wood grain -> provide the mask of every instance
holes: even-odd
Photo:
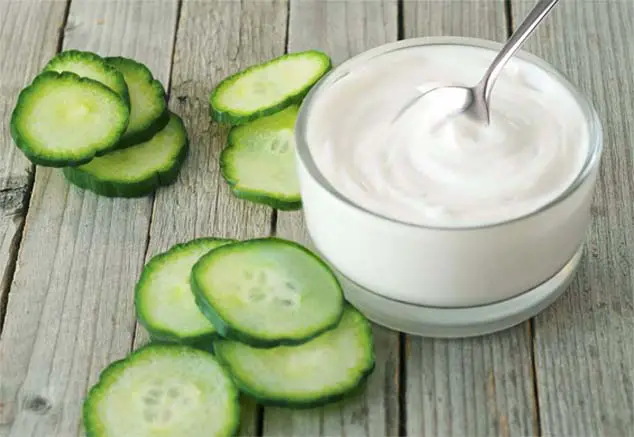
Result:
[[[151,199],[117,200],[101,198],[68,185],[58,170],[38,168],[17,268],[9,297],[5,327],[0,344],[0,373],[2,377],[2,391],[0,401],[5,412],[1,422],[4,435],[14,437],[69,437],[81,434],[81,404],[87,388],[95,382],[99,372],[110,362],[125,355],[130,348],[134,327],[133,288],[143,263],[150,217]],[[130,56],[145,62],[164,83],[168,81],[177,11],[177,0],[141,0],[109,1],[73,0],[64,38],[64,47],[94,50],[101,54]]]
[[[230,1],[214,2],[184,1],[178,30],[173,69],[173,84],[170,101],[171,110],[183,117],[191,140],[190,154],[176,184],[158,193],[155,202],[148,251],[148,258],[178,243],[203,236],[243,239],[270,235],[272,212],[270,208],[240,200],[233,196],[219,173],[219,155],[226,143],[227,130],[210,120],[208,98],[214,86],[227,76],[249,66],[283,54],[285,47],[287,12],[287,1]],[[242,404],[241,435],[256,435],[258,413],[254,402],[245,399]],[[135,343],[139,346],[148,340],[147,333],[139,325]]]
[[[29,181],[34,168],[13,142],[10,135],[9,121],[19,93],[22,89],[56,51],[64,19],[67,1],[24,0],[0,0],[0,7],[0,247],[0,334],[2,330],[2,325],[7,295],[19,244],[20,232],[24,222],[25,201],[28,199]]]
[[[527,436],[536,434],[536,410],[532,389],[531,366],[531,343],[528,323],[500,333],[478,338],[452,340],[408,338],[406,350],[406,434],[413,436]],[[476,0],[404,2],[404,37],[447,35],[478,37],[503,41],[506,36],[506,20],[502,1]]]
[[[631,43],[631,30],[634,25],[634,2],[622,0],[608,2],[562,2],[529,42],[526,48],[550,62],[571,80],[595,105],[604,128],[605,146],[595,198],[593,222],[588,237],[588,246],[578,275],[570,290],[551,307],[535,319],[535,337],[536,371],[542,431],[544,435],[607,436],[634,436],[634,226],[634,157],[633,153],[634,129],[631,119],[634,109],[634,77],[632,73],[634,62],[634,47]],[[519,22],[528,12],[530,3],[513,1],[514,21]]]
[[[0,338],[0,437],[69,437],[81,435],[80,410],[83,396],[105,365],[148,340],[146,333],[135,325],[132,289],[145,260],[172,245],[199,236],[246,238],[269,234],[272,210],[235,199],[220,178],[217,161],[227,131],[209,121],[207,97],[215,83],[240,68],[278,55],[285,51],[287,9],[290,5],[289,51],[318,47],[330,53],[336,63],[366,49],[397,38],[397,6],[395,1],[256,0],[184,1],[175,50],[170,108],[183,117],[192,141],[192,152],[176,185],[160,191],[153,199],[107,200],[69,186],[57,170],[38,168],[14,276],[11,260],[16,257],[32,165],[13,147],[6,123],[18,92],[55,52],[66,0],[0,0],[0,121],[0,188],[0,316],[10,286],[6,322]],[[375,331],[378,366],[366,390],[353,399],[321,409],[302,411],[266,408],[263,419],[265,436],[399,435],[399,390],[404,393],[405,432],[412,436],[631,436],[634,428],[634,206],[634,126],[631,122],[634,90],[634,50],[629,31],[634,23],[634,3],[624,0],[562,3],[526,47],[551,62],[594,101],[604,125],[605,147],[587,250],[578,276],[568,292],[534,321],[534,338],[526,324],[498,334],[474,339],[445,341],[407,337],[405,344],[405,375],[399,375],[399,335],[377,327]],[[167,86],[169,79],[178,0],[73,0],[63,46],[131,56],[146,62]],[[405,37],[454,34],[504,39],[506,25],[502,0],[403,0],[403,25]],[[306,242],[301,213],[278,213],[277,235]],[[258,434],[258,413],[253,403],[244,403],[241,435]],[[513,21],[518,22],[535,2],[512,0]],[[533,345],[538,395],[533,394]]]
[[[377,366],[364,391],[354,398],[323,408],[290,412],[284,409],[268,408],[264,409],[264,436],[393,436],[398,434],[398,395],[399,343],[398,334],[379,327],[374,327]],[[335,64],[372,47],[397,39],[397,5],[395,1],[351,1],[326,2],[319,0],[292,0],[290,6],[289,51],[297,51],[312,48],[322,49],[332,57]],[[306,243],[306,232],[301,212],[278,212],[277,236]]]

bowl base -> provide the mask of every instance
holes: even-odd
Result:
[[[583,244],[565,266],[552,277],[536,287],[509,299],[489,304],[470,307],[431,307],[408,303],[387,298],[358,285],[340,273],[330,264],[341,283],[346,299],[373,322],[386,328],[418,336],[437,338],[461,338],[479,336],[501,331],[519,324],[533,317],[551,305],[569,286],[580,263],[583,252]],[[310,249],[319,253],[312,244]]]

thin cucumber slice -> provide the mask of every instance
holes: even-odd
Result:
[[[239,393],[230,376],[212,354],[183,345],[159,345],[153,344],[138,350],[124,359],[110,364],[101,374],[98,383],[91,388],[83,406],[84,425],[88,437],[213,437],[225,437],[234,435],[239,425]]]
[[[184,125],[180,117],[171,112],[169,124],[148,141],[122,150],[116,150],[104,156],[97,158],[86,164],[75,168],[64,168],[63,173],[69,181],[77,186],[107,197],[141,197],[151,193],[161,186],[172,184],[176,179],[188,152],[188,136]]]
[[[220,247],[203,256],[192,268],[192,286],[199,308],[211,321],[220,335],[258,347],[300,344],[336,326],[342,316],[344,301],[341,286],[329,267],[315,255],[296,243],[276,238],[260,238]]]
[[[232,75],[220,82],[210,95],[210,111],[212,118],[218,122],[235,125],[242,124],[279,111],[295,103],[299,103],[320,78],[332,68],[332,61],[325,53],[314,50],[286,54],[261,64],[255,65]]]
[[[35,164],[53,167],[76,166],[90,161],[96,156],[102,155],[114,147],[127,127],[129,115],[129,108],[117,94],[101,83],[69,72],[58,73],[49,70],[37,76],[32,83],[20,92],[10,123],[12,138],[18,147]]]
[[[203,343],[210,340],[215,332],[213,325],[200,311],[197,306],[190,285],[190,278],[193,265],[205,254],[216,248],[233,242],[233,240],[210,238],[200,238],[181,244],[175,245],[167,251],[153,257],[146,265],[136,286],[135,293],[135,303],[138,320],[148,331],[154,340],[192,344]]]
[[[131,59],[122,57],[107,57],[106,62],[122,73],[129,90],[131,106],[130,120],[126,131],[117,147],[124,148],[147,141],[169,122],[169,114],[166,97],[165,90],[161,82],[155,79],[149,69],[143,64]]]
[[[53,57],[44,68],[43,71],[70,72],[77,74],[81,77],[90,78],[103,84],[114,91],[130,106],[130,102],[128,87],[123,76],[118,70],[107,64],[103,58],[95,53],[87,51],[73,50],[66,50]]]
[[[229,136],[229,146],[224,149],[220,158],[221,173],[231,188],[234,195],[239,198],[267,205],[280,210],[293,210],[300,209],[302,205],[298,179],[296,172],[295,157],[294,125],[298,112],[298,107],[293,105],[280,112],[231,129]]]
[[[266,349],[256,348],[232,340],[218,339],[214,341],[214,352],[230,371],[239,389],[265,405],[301,408],[318,406],[341,399],[354,392],[362,385],[375,368],[375,359],[373,337],[370,325],[366,318],[351,306],[347,305],[340,323],[337,327],[299,346],[282,346]]]

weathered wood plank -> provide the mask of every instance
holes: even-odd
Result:
[[[15,146],[11,138],[8,123],[20,90],[27,85],[31,78],[56,51],[65,14],[67,0],[48,1],[44,0],[0,0],[0,109],[0,188],[0,334],[2,330],[2,324],[8,290],[19,242],[20,230],[24,221],[25,203],[29,186],[29,175],[33,170],[31,164]]]
[[[501,333],[480,338],[452,340],[422,339],[415,337],[408,337],[406,351],[406,427],[408,435],[443,436],[455,435],[494,436],[534,435],[536,431],[536,412],[532,390],[531,367],[531,344],[528,324]],[[506,22],[503,2],[486,0],[461,0],[448,2],[426,1],[404,3],[404,37],[443,35],[469,36],[498,40],[506,39]]]
[[[264,435],[279,436],[393,436],[398,434],[398,391],[399,347],[398,334],[376,326],[374,330],[376,344],[377,366],[363,393],[350,400],[323,408],[290,412],[284,409],[268,408],[264,409]],[[372,47],[397,39],[397,1],[348,1],[328,2],[320,0],[292,0],[290,6],[289,52],[318,47],[331,55],[335,64]],[[279,212],[276,235],[306,243],[306,232],[301,212],[286,213]]]
[[[232,195],[219,173],[219,155],[226,143],[227,130],[209,120],[208,97],[213,87],[226,76],[251,65],[284,54],[288,3],[284,0],[203,2],[186,0],[183,4],[177,38],[173,71],[173,84],[169,107],[184,118],[191,139],[191,152],[177,183],[159,193],[156,198],[149,242],[148,258],[178,243],[202,236],[211,236],[240,239],[266,236],[270,233],[272,212],[270,208],[239,200]],[[257,413],[254,402],[245,400],[242,405],[241,435],[256,435]],[[139,326],[135,342],[137,346],[147,341],[147,333]]]
[[[38,168],[22,246],[9,299],[5,328],[0,344],[0,370],[3,388],[0,399],[5,411],[1,421],[4,434],[14,437],[69,437],[81,433],[81,404],[87,388],[95,382],[98,374],[109,362],[125,355],[130,349],[134,327],[133,288],[143,263],[151,208],[151,199],[127,200],[109,200],[69,186],[57,170]],[[177,11],[177,0],[129,0],[111,1],[73,0],[65,33],[64,47],[93,50],[105,55],[119,54],[134,57],[147,64],[162,81],[168,81]]]
[[[561,71],[594,102],[604,127],[605,147],[595,199],[594,216],[588,239],[588,247],[576,280],[568,292],[535,320],[535,338],[536,372],[542,431],[544,435],[606,436],[632,436],[634,431],[634,343],[631,336],[634,331],[634,156],[632,150],[634,130],[630,115],[634,113],[634,77],[631,72],[634,61],[634,47],[631,43],[631,29],[634,25],[634,3],[626,0],[617,0],[609,2],[562,2],[527,45],[527,49],[543,57]],[[526,2],[512,1],[515,23],[525,16],[531,4]]]

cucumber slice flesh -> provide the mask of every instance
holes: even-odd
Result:
[[[85,427],[88,437],[119,437],[123,436],[146,437],[207,437],[214,436],[223,437],[233,435],[237,429],[239,418],[238,392],[228,373],[211,354],[182,345],[149,345],[133,353],[123,360],[113,363],[103,371],[97,384],[90,390],[83,407]]]
[[[131,106],[130,119],[127,130],[123,136],[118,147],[123,148],[148,140],[168,123],[169,119],[165,90],[161,82],[155,79],[149,69],[143,64],[131,59],[122,57],[107,57],[106,62],[122,73],[129,90]]]
[[[171,112],[169,124],[148,141],[128,148],[114,151],[104,156],[97,158],[86,164],[75,168],[64,168],[64,174],[73,184],[101,195],[113,197],[134,197],[143,196],[151,193],[159,187],[173,183],[177,177],[186,156],[188,145],[188,136],[181,118]]]
[[[211,116],[218,122],[226,122],[232,124],[242,124],[279,111],[294,103],[300,102],[310,89],[332,66],[330,58],[324,53],[314,50],[291,53],[251,67],[232,75],[225,79],[215,88],[210,97]]]
[[[298,112],[298,107],[294,105],[278,113],[231,129],[229,136],[229,146],[223,150],[220,158],[222,175],[232,188],[232,192],[239,198],[263,204],[282,210],[292,210],[301,208],[301,197],[295,163],[294,125]]]
[[[199,307],[210,320],[221,335],[260,347],[270,347],[282,344],[299,344],[335,326],[340,320],[344,303],[342,289],[329,267],[313,254],[298,244],[277,238],[260,238],[220,247],[203,256],[192,268],[192,287]]]
[[[128,87],[122,74],[118,70],[107,64],[103,58],[93,52],[74,50],[67,50],[53,57],[44,68],[44,71],[67,72],[71,72],[83,77],[92,79],[105,85],[116,93],[129,105],[130,102],[129,97]]]
[[[219,359],[227,366],[239,388],[263,404],[291,407],[311,407],[325,404],[346,396],[360,386],[375,368],[374,346],[371,328],[367,319],[351,306],[347,305],[341,320],[337,327],[301,345],[295,346],[282,346],[266,349],[252,347],[239,342],[225,339],[214,340],[214,350]]]
[[[103,154],[114,147],[127,126],[129,113],[129,108],[115,93],[104,85],[91,79],[82,78],[71,72],[58,73],[50,71],[42,73],[35,78],[33,82],[20,93],[11,121],[11,133],[18,147],[36,164],[57,167],[76,165],[90,161],[95,156]]]
[[[201,313],[196,304],[190,285],[190,279],[192,267],[203,255],[220,246],[231,243],[232,240],[209,238],[202,238],[174,246],[167,251],[153,257],[144,268],[136,287],[135,298],[136,310],[139,321],[148,331],[153,339],[180,342],[195,343],[215,333],[215,329],[209,320]]]

